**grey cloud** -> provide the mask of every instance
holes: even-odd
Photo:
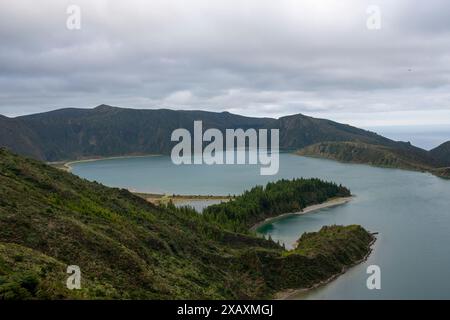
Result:
[[[447,17],[450,7],[447,1],[376,1],[382,12],[382,30],[369,32],[366,27],[366,8],[373,1],[268,1],[264,0],[226,1],[193,0],[186,2],[166,0],[94,1],[18,1],[0,4],[0,113],[12,116],[70,106],[91,107],[101,103],[140,108],[172,107],[185,109],[226,110],[249,115],[278,116],[299,112],[340,119],[359,125],[363,118],[354,114],[366,114],[366,119],[385,118],[385,112],[422,112],[420,118],[406,117],[411,122],[418,123],[427,117],[423,112],[429,111],[428,120],[437,121],[432,112],[450,110],[450,21]],[[82,10],[82,30],[70,31],[65,28],[66,8],[68,4],[79,4]]]

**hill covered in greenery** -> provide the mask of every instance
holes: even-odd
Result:
[[[410,149],[406,150],[402,148],[398,148],[386,146],[376,145],[359,142],[322,142],[304,148],[296,152],[299,155],[305,156],[325,158],[344,162],[366,164],[383,167],[397,168],[410,170],[423,171],[427,171],[441,177],[450,177],[448,174],[448,168],[442,167],[446,163],[436,158],[430,158],[420,150],[415,152]]]
[[[446,167],[450,167],[450,141],[448,141],[431,150],[430,151],[430,152],[433,156],[434,157],[441,160],[442,164],[446,166]]]
[[[445,144],[430,151],[423,150],[406,142],[399,142],[391,140],[372,132],[324,119],[318,119],[299,114],[282,117],[278,119],[247,117],[225,112],[188,111],[182,110],[156,109],[138,110],[101,105],[93,109],[84,109],[70,108],[12,118],[0,116],[0,147],[6,147],[13,152],[40,160],[52,162],[104,157],[152,154],[169,154],[176,142],[170,141],[171,132],[179,128],[185,128],[193,134],[193,122],[200,119],[203,123],[203,129],[218,128],[223,134],[226,129],[279,129],[280,137],[279,146],[281,150],[288,151],[298,150],[305,155],[319,156],[337,160],[432,172],[437,175],[445,177],[449,171],[450,161],[449,143]]]
[[[280,148],[286,150],[295,150],[321,141],[361,141],[377,144],[390,144],[394,142],[375,133],[327,120],[313,118],[300,114],[283,117],[278,119],[246,117],[226,112],[187,111],[162,109],[156,110],[141,110],[121,108],[102,105],[92,109],[81,109],[71,108],[13,118],[0,117],[0,146],[5,146],[17,153],[27,155],[39,160],[50,161],[75,160],[90,157],[98,157],[145,154],[169,154],[174,144],[170,141],[171,133],[178,128],[185,128],[192,133],[194,120],[201,120],[205,129],[216,128],[223,132],[227,129],[270,129],[275,128],[280,130]]]
[[[269,218],[277,216],[281,214],[301,211],[307,206],[324,202],[335,197],[345,197],[351,195],[350,191],[343,186],[317,179],[304,179],[283,180],[269,183],[265,186],[257,186],[236,197],[231,201],[209,206],[203,211],[203,215],[207,220],[218,224],[231,231],[245,233],[255,224]]]
[[[249,235],[231,232],[187,208],[178,209],[173,206],[157,207],[123,189],[109,188],[97,183],[87,181],[34,160],[23,158],[0,148],[0,299],[53,299],[72,298],[95,299],[99,298],[114,299],[224,299],[271,298],[278,291],[291,288],[305,288],[327,279],[368,254],[373,236],[360,227],[353,226],[345,227],[337,226],[314,233],[315,241],[300,240],[298,251],[286,251],[274,242]],[[66,269],[68,265],[78,265],[81,270],[81,290],[68,290],[65,285],[67,277]]]

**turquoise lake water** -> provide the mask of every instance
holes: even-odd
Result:
[[[314,212],[310,214],[290,216],[261,227],[259,231],[291,247],[303,232],[319,230],[323,225],[338,224],[360,224],[370,231],[379,233],[373,252],[367,261],[353,268],[329,284],[297,298],[321,299],[450,299],[450,181],[441,179],[428,174],[401,170],[377,168],[363,165],[345,164],[326,160],[306,158],[288,154],[280,154],[280,170],[276,176],[261,176],[257,165],[187,165],[177,166],[172,163],[170,157],[162,156],[113,159],[73,164],[73,173],[90,180],[95,180],[109,186],[122,187],[136,191],[162,193],[218,195],[237,194],[256,185],[283,178],[304,177],[316,177],[342,184],[350,188],[355,198],[347,204]],[[381,267],[381,290],[369,290],[366,286],[366,267],[373,264]]]

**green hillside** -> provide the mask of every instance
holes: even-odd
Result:
[[[390,144],[394,142],[375,133],[327,120],[308,117],[300,114],[283,117],[279,119],[246,117],[226,112],[182,111],[164,109],[154,110],[141,110],[120,108],[102,105],[92,109],[62,109],[49,112],[19,117],[11,119],[3,116],[3,120],[11,130],[8,136],[0,126],[0,146],[7,146],[14,152],[30,156],[36,159],[48,161],[74,160],[89,157],[96,157],[147,154],[169,154],[174,144],[170,139],[172,131],[178,128],[186,128],[192,132],[194,120],[202,120],[204,129],[217,128],[223,132],[227,129],[276,128],[280,130],[280,148],[286,150],[295,150],[321,141],[361,141],[378,144]]]
[[[366,164],[383,167],[397,168],[409,170],[426,171],[441,177],[446,178],[450,177],[449,169],[441,165],[445,165],[442,160],[434,160],[438,157],[429,159],[421,152],[408,151],[402,148],[389,147],[358,142],[322,142],[303,148],[296,152],[299,155],[305,156],[325,158],[344,162]]]
[[[436,158],[441,160],[442,164],[448,167],[450,167],[450,141],[448,141],[431,150],[430,151],[431,154]]]
[[[360,163],[386,167],[401,168],[415,170],[425,169],[425,166],[418,161],[405,157],[403,157],[394,149],[387,147],[356,142],[323,142],[304,148],[296,153],[300,155],[321,157],[346,162]]]
[[[0,299],[43,299],[76,298],[93,299],[97,298],[118,299],[130,298],[143,299],[226,299],[269,298],[280,290],[307,287],[326,279],[363,258],[369,251],[369,244],[374,238],[359,226],[326,228],[315,234],[316,239],[313,243],[302,238],[298,251],[287,251],[273,242],[248,235],[233,233],[207,221],[193,210],[172,207],[156,207],[125,190],[110,188],[84,180],[31,159],[26,159],[1,149],[0,154]],[[82,290],[68,290],[65,286],[67,265],[79,265],[82,273]]]
[[[8,118],[4,116],[0,115],[0,147],[6,147],[11,150],[19,154],[32,156],[33,158],[40,159],[45,159],[45,155],[42,148],[41,143],[37,138],[35,133],[25,124],[21,120]]]
[[[281,150],[289,151],[301,149],[300,153],[345,161],[416,170],[426,170],[440,176],[448,176],[446,167],[450,166],[450,148],[448,142],[430,151],[423,150],[406,142],[399,142],[391,140],[372,132],[324,119],[318,119],[299,114],[282,117],[278,119],[246,117],[226,112],[187,111],[162,109],[154,110],[138,110],[101,105],[93,109],[81,109],[71,108],[13,118],[0,116],[0,145],[16,153],[45,161],[63,161],[102,157],[150,154],[169,154],[175,143],[170,141],[171,132],[178,128],[185,128],[192,132],[194,120],[203,121],[203,129],[216,128],[223,132],[227,129],[279,129],[280,137],[279,145]]]
[[[280,137],[279,145],[281,150],[289,151],[304,149],[300,153],[345,161],[416,170],[427,170],[441,176],[445,176],[445,167],[450,166],[449,145],[445,144],[431,151],[424,150],[405,142],[396,142],[369,131],[324,119],[318,119],[299,114],[282,117],[278,119],[246,117],[226,112],[187,111],[162,109],[154,110],[138,110],[101,105],[93,109],[81,109],[71,108],[13,118],[0,116],[0,145],[20,154],[46,161],[62,161],[101,157],[150,154],[169,154],[175,143],[170,141],[171,132],[178,128],[185,128],[192,132],[194,120],[203,121],[203,129],[216,128],[223,132],[227,129],[279,129]]]

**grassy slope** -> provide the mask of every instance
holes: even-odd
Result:
[[[96,183],[89,182],[36,161],[19,157],[0,148],[0,298],[147,298],[151,299],[208,298],[268,298],[281,289],[306,287],[328,278],[344,266],[361,258],[368,252],[371,236],[365,231],[356,231],[351,227],[335,227],[348,233],[348,243],[344,243],[337,248],[332,246],[316,255],[287,252],[271,241],[229,232],[205,222],[201,216],[191,211],[156,207],[124,190],[108,188]],[[66,267],[73,264],[80,266],[82,273],[82,290],[69,291],[65,287]],[[350,244],[356,244],[356,253],[350,248]],[[353,251],[351,260],[343,258],[349,254]],[[317,263],[325,259],[328,263]],[[322,232],[316,235],[321,238]]]

